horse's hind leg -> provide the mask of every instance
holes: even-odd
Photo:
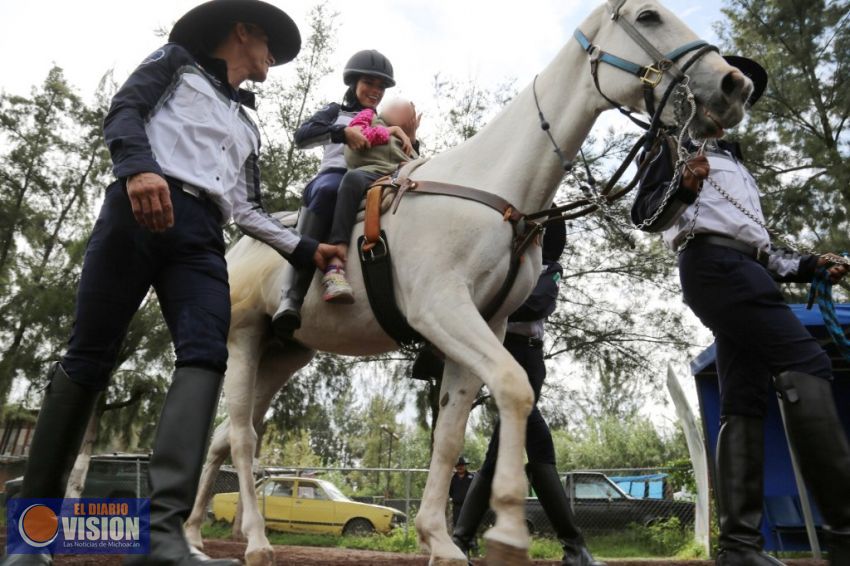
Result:
[[[274,395],[286,382],[293,373],[308,363],[315,353],[296,345],[286,345],[256,353],[253,362],[255,370],[251,373],[253,378],[248,384],[241,380],[225,381],[225,393],[230,421],[230,435],[231,455],[239,477],[240,489],[240,501],[242,505],[242,531],[247,539],[245,557],[247,565],[272,564],[274,560],[273,550],[266,536],[264,519],[258,506],[254,484],[253,468],[257,437],[255,421],[262,418]],[[242,360],[247,366],[251,362]],[[248,352],[247,348],[241,352]]]
[[[221,466],[230,453],[229,432],[229,419],[226,419],[215,429],[200,480],[198,489],[192,511],[184,526],[185,537],[191,545],[199,549],[204,548],[200,530],[206,516],[206,511],[211,499],[216,477]]]
[[[479,379],[454,362],[447,359],[440,394],[440,410],[435,429],[431,462],[421,505],[415,520],[416,527],[422,547],[430,552],[432,559],[432,564],[466,566],[467,562],[465,555],[455,546],[448,534],[447,530],[445,510],[451,473],[446,471],[456,462],[462,447],[465,429],[472,403],[481,383]]]

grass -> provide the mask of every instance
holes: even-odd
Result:
[[[388,535],[375,534],[364,536],[342,536],[322,534],[298,533],[285,533],[274,531],[267,531],[269,540],[273,545],[328,547],[403,553],[417,553],[419,549],[415,531],[411,525],[406,536],[403,528],[398,528]],[[202,537],[216,539],[229,538],[232,532],[230,523],[221,522],[207,523],[202,526]]]
[[[588,545],[594,556],[602,559],[623,558],[645,558],[674,557],[682,559],[699,558],[703,557],[701,550],[693,541],[688,532],[673,523],[650,527],[635,527],[625,531],[587,536]],[[269,541],[275,545],[286,545],[328,547],[403,553],[416,553],[420,551],[415,531],[411,525],[406,535],[403,528],[397,528],[390,535],[350,536],[341,536],[318,534],[269,532]],[[561,558],[563,551],[558,541],[550,538],[534,537],[529,552],[531,558],[556,560]],[[204,538],[230,538],[231,526],[227,522],[206,523],[201,531]],[[479,553],[484,552],[484,541],[479,539]]]

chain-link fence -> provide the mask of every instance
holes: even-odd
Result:
[[[584,533],[592,549],[607,557],[658,556],[674,555],[693,540],[694,509],[692,479],[687,468],[654,468],[650,469],[616,469],[561,472],[564,488],[571,504],[575,520]],[[408,520],[402,524],[405,532],[412,528],[412,520],[419,509],[428,471],[424,469],[264,467],[255,476],[258,482],[271,477],[319,478],[332,484],[343,494],[354,501],[391,507],[403,512]],[[115,455],[93,456],[82,495],[93,497],[148,497],[147,474],[148,455]],[[529,487],[526,509],[528,527],[533,536],[540,538],[556,538],[556,530],[550,522],[540,502]],[[213,494],[238,492],[238,480],[235,469],[224,465],[215,478]],[[267,512],[275,507],[264,498],[275,497],[273,492],[259,488],[257,496],[264,500],[262,508]],[[13,496],[21,486],[18,479],[6,483],[6,497]],[[481,533],[494,521],[493,513],[487,512],[481,526]],[[335,493],[327,493],[322,498],[335,499]]]

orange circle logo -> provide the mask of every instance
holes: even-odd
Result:
[[[18,520],[18,526],[19,532],[24,541],[31,546],[36,547],[45,547],[52,543],[58,533],[59,521],[54,511],[45,505],[41,504],[34,504],[25,509]]]

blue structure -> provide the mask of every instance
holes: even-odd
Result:
[[[766,423],[765,446],[765,521],[762,529],[768,550],[808,550],[809,546],[804,527],[798,494],[787,444],[777,401],[770,402]],[[719,388],[715,363],[715,345],[711,345],[691,362],[691,371],[695,378],[710,467],[714,471],[714,452],[719,431],[720,415]],[[806,305],[796,304],[790,306],[796,316],[821,343],[829,354],[832,361],[835,378],[834,387],[836,400],[845,430],[850,436],[850,365],[837,351],[826,330],[818,307],[807,310]],[[850,323],[850,305],[835,305],[839,320],[846,331]],[[821,522],[820,513],[814,508],[815,524],[820,527]]]
[[[622,491],[635,498],[640,499],[664,499],[665,484],[668,474],[662,473],[653,474],[634,476],[609,476],[609,479],[618,485]]]

